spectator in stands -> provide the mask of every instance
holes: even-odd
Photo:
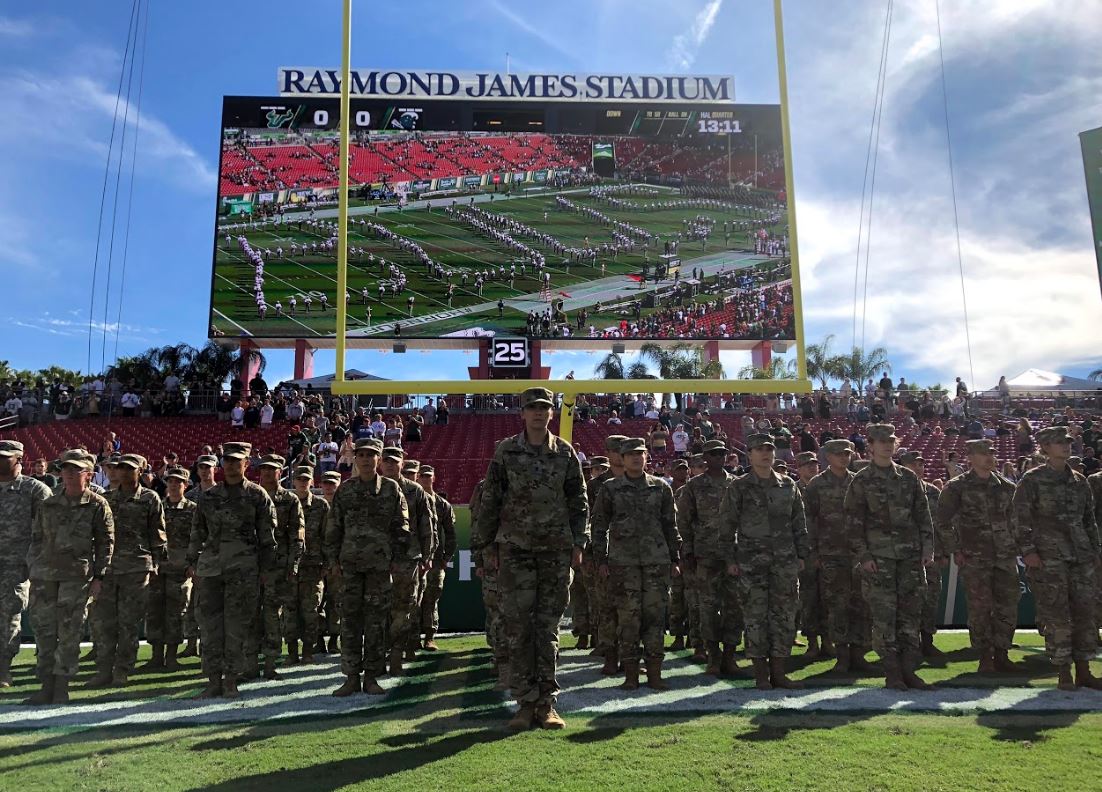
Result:
[[[694,455],[703,453],[703,450],[705,441],[700,427],[698,426],[693,427],[689,447],[689,452]]]
[[[1019,421],[1016,431],[1017,439],[1017,450],[1019,455],[1027,455],[1032,453],[1034,449],[1033,430],[1031,425],[1028,419],[1023,417]]]
[[[705,410],[699,415],[698,426],[705,441],[706,442],[714,438],[715,432],[715,426],[710,418],[709,410]]]
[[[969,439],[982,439],[984,435],[984,424],[976,417],[972,417],[966,425],[965,430],[966,434]]]
[[[436,409],[433,398],[429,397],[426,405],[422,412],[423,418],[425,425],[431,425],[435,422],[436,414]]]
[[[964,473],[964,468],[957,460],[957,453],[954,451],[943,452],[942,462],[945,470],[946,470],[948,478],[951,479]]]
[[[352,434],[347,434],[341,444],[338,459],[337,470],[343,474],[350,473],[353,469],[355,458],[355,442]]]
[[[1020,476],[1017,468],[1014,462],[1008,460],[1002,464],[1001,475],[1009,481],[1015,483],[1019,480]]]
[[[420,442],[422,439],[422,434],[425,423],[425,419],[415,409],[407,421],[405,429],[405,438],[407,442]]]
[[[23,406],[23,401],[13,392],[4,404],[3,411],[4,417],[13,416],[18,418]]]
[[[136,394],[134,389],[130,388],[123,394],[121,402],[123,417],[134,417],[138,408],[141,403],[141,398]]]
[[[270,398],[265,397],[262,405],[259,410],[260,426],[263,430],[271,427],[273,420],[275,411]]]
[[[319,467],[319,472],[323,474],[336,469],[338,462],[339,447],[332,439],[331,435],[327,433],[322,435],[321,441],[314,446],[313,451]]]
[[[245,428],[250,429],[256,429],[260,424],[261,419],[260,408],[256,397],[250,397],[246,406],[243,419]]]
[[[609,417],[607,420],[607,425],[621,425],[622,422],[620,418],[617,410],[611,410]]]
[[[58,478],[48,472],[48,464],[45,458],[40,457],[32,462],[30,468],[30,473],[31,477],[43,483],[52,490],[56,488],[60,482]]]
[[[286,413],[287,420],[297,424],[302,420],[305,413],[305,406],[300,395],[296,392],[293,398],[287,406]]]
[[[238,401],[232,409],[230,415],[231,427],[235,429],[244,429],[245,407],[245,403],[242,401]]]
[[[445,398],[441,397],[438,401],[436,420],[435,423],[439,425],[448,425],[449,409],[448,404]]]
[[[388,428],[381,413],[377,413],[372,416],[372,421],[370,425],[370,429],[373,435],[380,440],[384,439]]]
[[[53,403],[54,416],[56,420],[69,420],[73,404],[71,395],[66,391],[61,391]]]
[[[682,455],[688,452],[689,446],[691,441],[690,436],[686,430],[684,424],[678,423],[675,428],[671,436],[674,452],[678,455]]]
[[[666,452],[669,434],[665,428],[661,423],[655,423],[647,433],[647,445],[652,455],[657,455],[664,456]]]
[[[260,373],[257,373],[249,382],[250,395],[255,397],[262,398],[268,394],[268,386]]]
[[[831,418],[831,403],[827,393],[825,391],[820,394],[819,401],[819,416],[821,419],[828,420]]]
[[[384,446],[402,448],[403,431],[398,418],[393,418],[384,433]]]
[[[216,412],[219,420],[229,420],[234,404],[234,402],[228,394],[222,393],[219,397],[216,403]]]

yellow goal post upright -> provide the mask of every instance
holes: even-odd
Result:
[[[547,387],[562,395],[563,407],[560,417],[559,434],[569,442],[572,436],[573,407],[577,394],[606,393],[615,384],[632,382],[642,389],[644,380],[541,380],[521,379],[499,380],[439,380],[407,381],[346,379],[347,305],[341,297],[347,290],[347,256],[351,59],[351,0],[343,0],[342,67],[340,86],[340,128],[338,216],[337,280],[335,358],[336,368],[330,391],[337,395],[389,395],[399,393],[460,393],[476,395],[518,394],[531,387]],[[687,379],[646,380],[645,391],[654,393],[765,394],[786,392],[811,393],[806,373],[796,214],[783,27],[782,0],[774,0],[776,46],[786,185],[786,194],[793,289],[797,379]]]

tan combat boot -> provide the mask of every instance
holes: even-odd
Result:
[[[434,638],[435,633],[431,630],[426,632],[424,639],[423,648],[426,651],[434,652],[439,650],[439,647],[435,641]]]
[[[546,704],[536,709],[535,718],[536,723],[543,729],[550,730],[558,730],[566,727],[566,723],[551,704]]]
[[[994,664],[996,672],[1005,673],[1014,673],[1018,671],[1017,666],[1009,659],[1007,650],[1003,649],[996,649],[994,653]]]
[[[54,687],[50,703],[54,705],[64,705],[69,703],[69,694],[68,690],[69,684],[69,678],[61,675],[54,675]]]
[[[1070,664],[1066,664],[1058,667],[1058,680],[1057,689],[1064,691],[1073,691],[1077,689],[1076,685],[1072,677]]]
[[[773,689],[773,685],[771,680],[768,661],[766,658],[752,658],[752,663],[754,672],[756,689],[764,691]]]
[[[905,684],[911,689],[923,691],[931,691],[936,689],[934,686],[926,682],[916,675],[915,671],[919,664],[919,653],[912,654],[908,653],[901,656],[901,664],[902,678]]]
[[[300,663],[299,646],[298,640],[293,640],[288,645],[288,651],[287,658],[284,663],[285,666],[292,666]]]
[[[802,689],[805,684],[787,677],[785,671],[785,658],[781,657],[770,657],[771,682],[774,688],[789,689]]]
[[[824,634],[820,636],[821,640],[821,656],[829,658],[832,658],[836,656],[835,648],[828,635]]]
[[[141,672],[148,672],[164,670],[165,666],[164,654],[165,650],[165,644],[161,643],[151,643],[152,650],[151,659],[141,666]]]
[[[222,697],[222,677],[221,673],[216,672],[208,675],[208,684],[197,696],[198,699],[207,699]]]
[[[836,659],[835,664],[831,670],[831,673],[844,674],[849,674],[851,665],[851,653],[849,644],[840,643],[836,647]]]
[[[359,674],[348,674],[346,678],[345,682],[331,694],[335,697],[346,697],[361,691],[361,682]]]
[[[707,665],[705,671],[706,675],[717,677],[721,676],[721,666],[722,664],[720,646],[717,642],[709,642],[707,645]]]
[[[46,705],[52,702],[56,680],[56,676],[49,676],[42,684],[40,690],[31,695],[22,701],[22,704],[35,706],[42,705]]]
[[[669,683],[662,678],[662,671],[663,659],[659,657],[657,658],[649,658],[646,660],[647,686],[652,689],[661,691],[670,689]]]
[[[986,674],[994,673],[996,669],[993,655],[986,650],[981,653],[977,668],[977,673]]]
[[[386,692],[374,677],[371,677],[365,674],[363,680],[363,693],[370,695],[384,695]]]
[[[625,681],[618,688],[627,691],[639,689],[639,660],[625,660],[623,663],[625,676]]]
[[[933,641],[933,634],[928,632],[922,632],[921,637],[921,655],[925,658],[935,660],[941,660],[945,658],[945,653],[936,647]]]
[[[1075,663],[1075,683],[1076,687],[1084,687],[1095,690],[1102,690],[1102,680],[1092,675],[1089,665],[1089,661],[1083,660],[1077,660]]]
[[[720,668],[722,676],[728,678],[749,678],[748,674],[738,667],[736,657],[736,646],[724,643]]]
[[[882,658],[885,680],[885,688],[893,690],[907,691],[907,684],[903,681],[898,654],[889,652]]]
[[[807,633],[806,635],[808,648],[804,654],[804,657],[809,660],[813,660],[819,658],[822,654],[819,644],[817,633]]]
[[[109,671],[99,671],[83,685],[84,689],[102,689],[111,686],[112,680],[112,673]]]
[[[400,676],[403,671],[403,654],[402,650],[398,648],[395,648],[390,651],[388,668],[391,676]]]
[[[227,674],[223,676],[222,687],[222,694],[225,699],[236,699],[240,698],[240,693],[237,686],[237,679],[235,675],[231,674]]]
[[[684,650],[685,646],[685,641],[683,636],[679,635],[675,635],[674,639],[669,648],[669,651],[680,651]]]
[[[517,711],[508,723],[508,728],[513,731],[527,731],[533,727],[535,716],[535,708],[533,704],[529,703],[522,703],[519,707]]]
[[[854,671],[868,673],[877,671],[877,667],[865,660],[866,648],[855,644],[850,644],[850,660],[849,667]]]
[[[276,671],[275,662],[275,658],[270,657],[266,657],[264,662],[263,679],[270,681],[277,680],[282,678],[280,674]]]
[[[179,658],[193,657],[197,657],[199,653],[198,650],[198,639],[193,637],[194,638],[188,638],[184,651],[179,654]]]
[[[166,671],[175,671],[179,669],[180,665],[177,660],[177,656],[179,647],[177,643],[171,643],[166,646],[164,667]]]
[[[600,671],[601,675],[611,676],[616,675],[619,671],[619,660],[617,648],[613,647],[608,649],[605,656],[605,661]]]

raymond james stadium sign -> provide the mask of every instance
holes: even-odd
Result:
[[[350,95],[362,97],[383,98],[493,99],[545,101],[689,102],[727,104],[734,101],[734,80],[730,76],[691,75],[555,74],[517,74],[513,73],[376,70],[352,70]],[[315,95],[320,96],[338,96],[340,92],[340,71],[331,69],[281,67],[278,71],[278,91],[283,96]]]

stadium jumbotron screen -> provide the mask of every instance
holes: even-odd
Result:
[[[348,338],[363,345],[402,339],[460,339],[494,335],[538,337],[560,345],[606,339],[644,341],[795,341],[795,331],[780,111],[777,105],[518,102],[353,99],[348,252]],[[210,325],[211,335],[322,339],[335,335],[339,100],[305,96],[289,98],[226,97],[224,102]]]

